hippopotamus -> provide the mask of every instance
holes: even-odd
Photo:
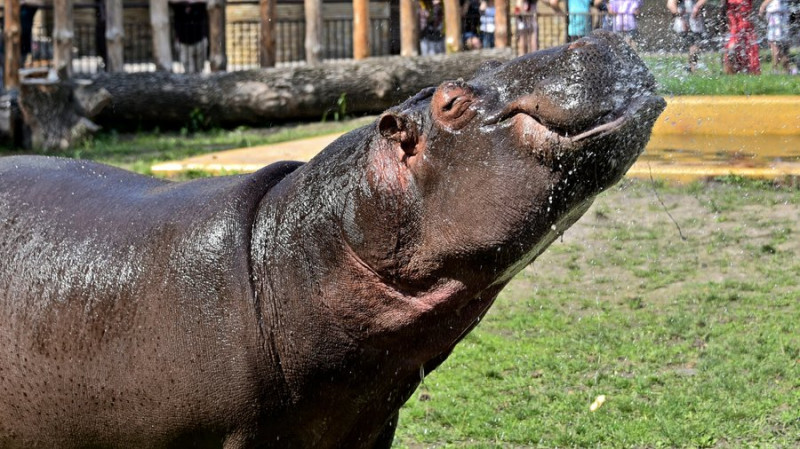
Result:
[[[615,35],[600,33],[567,45],[484,66],[471,80],[456,79],[425,90],[377,117],[374,123],[344,135],[307,163],[279,162],[251,174],[178,182],[151,178],[96,163],[53,157],[11,156],[0,161],[0,448],[378,448],[391,446],[400,408],[424,377],[446,359],[456,345],[479,322],[504,286],[584,213],[597,195],[618,181],[642,151],[665,102],[655,92],[655,81],[637,55]]]

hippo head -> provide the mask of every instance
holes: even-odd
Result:
[[[417,312],[441,311],[436,316],[470,320],[480,316],[506,282],[539,254],[585,212],[596,195],[619,180],[644,149],[654,123],[666,104],[654,91],[656,82],[641,60],[618,36],[601,32],[564,46],[529,54],[503,64],[489,64],[469,80],[450,81],[424,91],[378,117],[368,151],[366,184],[355,201],[355,211],[344,223],[344,237],[355,256],[395,292],[411,301]],[[405,316],[393,309],[384,323]],[[452,325],[463,330],[465,323]]]

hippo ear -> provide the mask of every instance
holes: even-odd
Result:
[[[378,121],[378,131],[382,137],[399,145],[406,156],[414,156],[417,152],[417,138],[416,127],[413,122],[405,115],[392,112],[382,115]]]

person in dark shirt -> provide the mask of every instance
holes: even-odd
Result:
[[[208,16],[206,2],[188,1],[172,3],[175,30],[175,35],[179,45],[179,57],[185,73],[202,72],[207,55],[208,43]]]

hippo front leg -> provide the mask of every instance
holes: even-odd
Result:
[[[386,425],[374,444],[373,449],[389,449],[392,445],[394,437],[395,432],[398,422],[399,413],[395,413],[388,421]]]
[[[228,435],[224,440],[222,445],[222,449],[246,449],[254,446],[254,441],[253,443],[252,437],[248,438],[245,432],[240,430],[241,431],[236,431]]]

